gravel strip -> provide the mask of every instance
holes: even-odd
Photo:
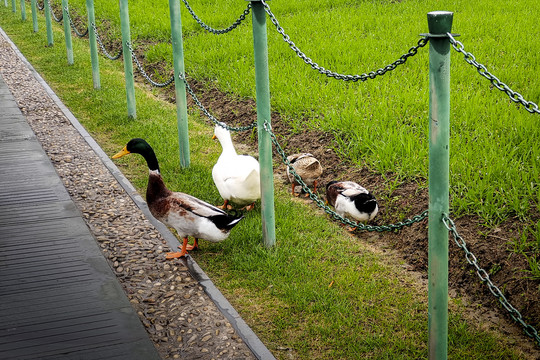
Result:
[[[28,121],[94,236],[160,354],[163,359],[240,359],[273,358],[254,354],[236,330],[241,319],[235,319],[235,328],[206,293],[213,285],[205,283],[208,279],[194,279],[189,270],[197,267],[193,262],[180,260],[164,261],[164,253],[172,250],[170,244],[145,215],[81,135],[20,58],[0,30],[0,73],[12,92],[22,112]],[[269,351],[263,346],[262,353]],[[247,327],[242,320],[239,325]]]

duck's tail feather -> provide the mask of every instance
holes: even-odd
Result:
[[[239,215],[233,215],[225,214],[223,215],[215,215],[210,217],[210,219],[219,229],[227,231],[231,230],[235,225],[237,225],[240,220],[243,219],[244,215],[237,216]]]

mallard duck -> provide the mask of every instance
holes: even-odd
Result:
[[[366,222],[374,218],[378,212],[378,206],[377,201],[371,193],[363,187],[356,183],[351,181],[332,181],[327,184],[326,190],[327,202],[335,208],[336,212],[343,217],[350,218],[360,222]]]
[[[124,149],[111,158],[116,159],[131,153],[137,153],[143,156],[148,164],[149,172],[149,177],[146,195],[147,204],[152,215],[167,226],[174,228],[183,240],[180,252],[167,253],[166,258],[171,259],[182,257],[190,250],[198,249],[198,238],[214,242],[219,242],[225,240],[234,226],[241,220],[243,216],[233,216],[210,204],[188,194],[170,191],[164,183],[160,173],[157,159],[153,149],[144,139],[134,138],[127,143]],[[194,237],[194,245],[188,245],[188,236]]]
[[[251,156],[245,155],[238,155],[234,147],[229,131],[219,124],[215,126],[213,139],[218,139],[222,147],[222,152],[212,171],[212,176],[215,184],[225,203],[220,207],[225,209],[230,202],[240,206],[248,205],[244,209],[249,210],[253,209],[255,201],[261,198],[260,179],[260,171],[259,162]]]
[[[300,176],[305,184],[314,188],[313,192],[317,191],[318,178],[322,175],[323,169],[319,161],[310,153],[300,153],[296,154],[290,155],[287,158],[295,172]],[[292,196],[298,196],[295,192],[295,187],[299,184],[290,171],[287,165],[287,176],[292,185]]]

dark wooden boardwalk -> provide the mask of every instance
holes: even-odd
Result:
[[[94,239],[20,110],[5,83],[0,75],[0,359],[100,359],[146,359],[159,359],[158,354]]]

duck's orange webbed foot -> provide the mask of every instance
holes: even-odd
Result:
[[[219,208],[224,210],[227,209],[228,205],[228,200],[224,200],[224,204],[220,206],[216,206]]]
[[[292,183],[292,190],[291,192],[292,196],[297,197],[300,195],[298,194],[296,194],[295,190],[296,184],[294,183]]]
[[[179,252],[175,252],[167,253],[166,255],[166,259],[169,260],[184,257],[187,253],[187,246],[188,238],[186,237],[183,239],[183,243],[181,247],[181,251]]]
[[[190,251],[194,250],[198,250],[199,248],[198,243],[198,239],[195,238],[194,240],[194,244],[192,245],[187,244],[186,249],[186,250]]]
[[[242,208],[241,210],[249,211],[253,210],[255,206],[255,202]]]

